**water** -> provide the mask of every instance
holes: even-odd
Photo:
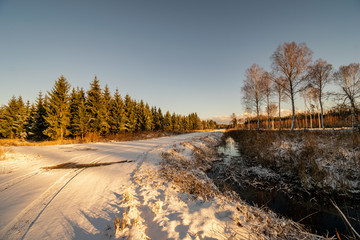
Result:
[[[337,211],[330,201],[330,199],[323,199],[319,196],[313,196],[315,199],[304,198],[299,196],[290,195],[280,191],[274,191],[260,189],[244,184],[239,185],[238,183],[233,182],[229,184],[231,188],[239,194],[243,200],[250,204],[262,207],[266,207],[279,214],[300,223],[304,224],[309,231],[323,236],[327,234],[330,236],[336,235],[337,230],[343,239],[345,235],[350,235],[347,227]],[[223,156],[223,162],[217,163],[219,165],[212,168],[215,170],[208,172],[209,176],[215,179],[215,182],[222,178],[221,171],[217,171],[221,165],[234,167],[233,165],[242,161],[239,151],[239,147],[235,141],[232,138],[228,138],[223,145],[218,148],[218,152]],[[337,203],[343,212],[349,219],[356,231],[360,232],[360,203],[355,204],[342,200],[338,198]],[[313,204],[316,198],[322,202],[326,202],[329,204]],[[241,178],[237,180],[242,183],[242,179]]]

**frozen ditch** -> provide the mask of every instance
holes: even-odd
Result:
[[[330,201],[333,196],[328,196],[306,191],[300,187],[296,178],[289,175],[280,173],[268,168],[262,167],[258,162],[247,159],[241,156],[239,149],[239,144],[229,136],[217,149],[219,154],[223,157],[222,161],[215,162],[212,167],[207,173],[209,177],[213,179],[216,185],[221,189],[230,189],[236,192],[243,200],[252,205],[270,209],[276,213],[291,219],[305,225],[312,232],[324,236],[328,234],[332,236],[336,235],[337,230],[342,236],[352,236],[344,222],[337,211],[332,205]],[[337,203],[350,220],[356,230],[360,232],[360,207],[359,202],[351,201],[343,196],[336,196],[335,199]]]

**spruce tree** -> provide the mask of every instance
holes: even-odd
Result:
[[[171,117],[172,123],[172,130],[175,131],[179,131],[180,129],[180,127],[177,115],[174,113],[173,113]]]
[[[47,136],[43,132],[48,128],[48,124],[45,119],[47,115],[45,107],[45,101],[42,95],[42,91],[41,93],[40,91],[35,104],[32,108],[27,126],[27,137],[29,140],[33,140],[37,141],[46,140]]]
[[[152,121],[153,130],[157,131],[161,130],[161,123],[158,112],[156,107],[152,107],[151,109]]]
[[[164,130],[167,131],[172,131],[173,129],[172,123],[172,119],[171,115],[169,111],[167,111],[164,117]]]
[[[144,121],[145,129],[143,130],[148,131],[152,131],[153,129],[153,119],[152,115],[151,110],[148,104],[146,103],[144,112],[145,118],[145,123]]]
[[[4,107],[2,117],[0,121],[1,123],[1,135],[6,138],[26,138],[26,129],[25,127],[29,111],[27,109],[23,101],[21,96],[17,99],[14,95],[9,101],[7,106]]]
[[[95,76],[94,81],[90,84],[90,88],[87,93],[86,106],[86,111],[89,117],[89,131],[95,133],[100,133],[101,127],[103,120],[103,99],[101,90],[97,76]]]
[[[130,96],[127,94],[125,97],[125,117],[126,115],[125,123],[125,127],[127,132],[134,132],[136,128],[136,112],[135,114],[136,106],[136,102],[132,100]]]
[[[145,131],[146,118],[145,113],[145,106],[143,101],[142,99],[138,105],[137,103],[136,112],[136,121],[137,119],[136,127],[136,131]]]
[[[100,133],[104,136],[108,135],[110,132],[110,121],[111,121],[110,117],[111,111],[110,113],[110,108],[112,99],[110,91],[107,85],[106,84],[103,94],[103,100],[101,110],[101,115],[102,113],[100,128]]]
[[[61,77],[56,81],[54,86],[50,92],[48,92],[49,98],[48,106],[45,107],[47,115],[45,119],[49,126],[43,133],[53,139],[58,139],[62,140],[66,136],[68,135],[68,127],[70,123],[70,108],[69,95],[68,93],[70,88],[70,84],[62,74]]]
[[[118,89],[116,89],[114,96],[111,101],[110,112],[110,129],[111,133],[121,133],[125,132],[126,128],[125,127],[126,118],[125,113],[125,108],[124,103],[119,93]]]
[[[76,88],[78,89],[73,88],[70,99],[70,125],[69,129],[71,134],[71,136],[76,137],[80,136],[83,140],[83,138],[86,133],[87,129],[88,117],[86,113],[85,102],[85,93],[83,89],[81,88],[82,89]]]

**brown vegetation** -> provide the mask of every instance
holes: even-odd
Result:
[[[181,134],[187,132],[162,132],[148,132],[126,133],[116,134],[110,135],[106,137],[101,136],[98,134],[91,133],[87,134],[84,138],[79,137],[71,139],[56,140],[42,141],[39,142],[27,141],[19,139],[0,139],[0,146],[39,146],[54,145],[73,144],[88,143],[95,142],[118,141],[130,141],[148,139],[161,137],[170,136]]]
[[[288,174],[299,179],[301,186],[305,190],[319,190],[326,193],[338,192],[341,193],[356,193],[360,188],[352,183],[356,182],[360,182],[360,136],[350,131],[283,131],[279,132],[275,131],[255,131],[239,130],[226,133],[239,143],[242,155],[249,159],[257,161],[262,165],[282,174]]]
[[[44,167],[41,168],[44,169],[49,170],[58,169],[66,169],[83,168],[87,168],[94,167],[105,166],[109,165],[123,163],[132,162],[134,161],[128,160],[122,160],[124,161],[110,162],[101,162],[84,164],[72,162],[69,162],[52,166]]]

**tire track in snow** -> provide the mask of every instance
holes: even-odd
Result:
[[[38,170],[18,177],[14,179],[12,179],[0,185],[0,192],[2,192],[19,183],[40,173]]]
[[[14,220],[9,223],[0,233],[0,239],[6,239],[10,240],[14,239],[24,239],[29,230],[56,196],[65,188],[67,184],[83,171],[86,168],[84,168],[71,171],[66,174],[57,181],[43,193],[40,197],[35,200],[24,209],[21,213],[16,216]]]

